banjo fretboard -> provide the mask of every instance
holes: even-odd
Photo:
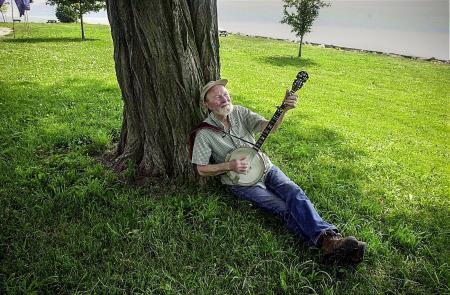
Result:
[[[274,126],[281,116],[285,107],[284,103],[280,106],[279,106],[271,119],[268,123],[266,127],[263,131],[258,140],[254,146],[255,149],[259,150],[265,141],[272,130]]]

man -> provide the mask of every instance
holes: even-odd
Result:
[[[227,154],[239,147],[244,145],[248,146],[255,143],[254,133],[263,132],[269,121],[257,114],[241,106],[233,105],[229,94],[226,88],[227,80],[223,79],[206,83],[201,92],[201,101],[209,111],[209,116],[203,121],[214,126],[215,129],[207,128],[200,129],[196,133],[192,156],[192,163],[196,164],[198,173],[202,176],[211,176],[220,175],[222,183],[237,197],[253,202],[262,208],[281,217],[289,229],[304,239],[307,243],[319,247],[325,256],[348,262],[358,263],[362,262],[366,244],[351,236],[344,238],[338,233],[336,227],[324,221],[318,214],[310,201],[300,187],[290,180],[279,168],[272,164],[267,156],[263,155],[267,171],[259,183],[253,186],[236,186],[226,172],[233,171],[240,174],[245,174],[249,166],[246,158],[225,161]],[[285,109],[272,130],[275,131],[281,123],[285,113],[297,106],[297,95],[287,92],[285,98]]]

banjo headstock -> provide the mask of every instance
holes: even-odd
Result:
[[[309,76],[307,72],[305,71],[300,71],[297,75],[292,85],[291,91],[289,92],[294,93],[297,91],[301,88],[302,88],[304,83],[308,80]]]

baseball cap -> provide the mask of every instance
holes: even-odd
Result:
[[[226,85],[228,82],[228,80],[226,79],[218,79],[220,80],[212,81],[208,82],[202,89],[201,91],[201,95],[200,96],[202,101],[204,100],[207,93],[211,88],[217,85],[221,85],[226,86]]]

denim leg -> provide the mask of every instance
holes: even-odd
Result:
[[[242,199],[250,201],[260,207],[266,210],[271,213],[284,217],[288,212],[287,206],[285,201],[278,196],[272,192],[262,187],[258,186],[235,186],[229,185],[228,187],[231,192],[236,196]]]
[[[295,229],[295,232],[305,239],[304,240],[311,244],[316,245],[320,235],[327,230],[332,230],[336,231],[336,227],[324,221],[319,215],[311,202],[301,188],[293,182],[277,167],[273,166],[266,176],[265,184],[269,190],[284,200],[287,207],[288,213],[285,221],[288,228]]]

